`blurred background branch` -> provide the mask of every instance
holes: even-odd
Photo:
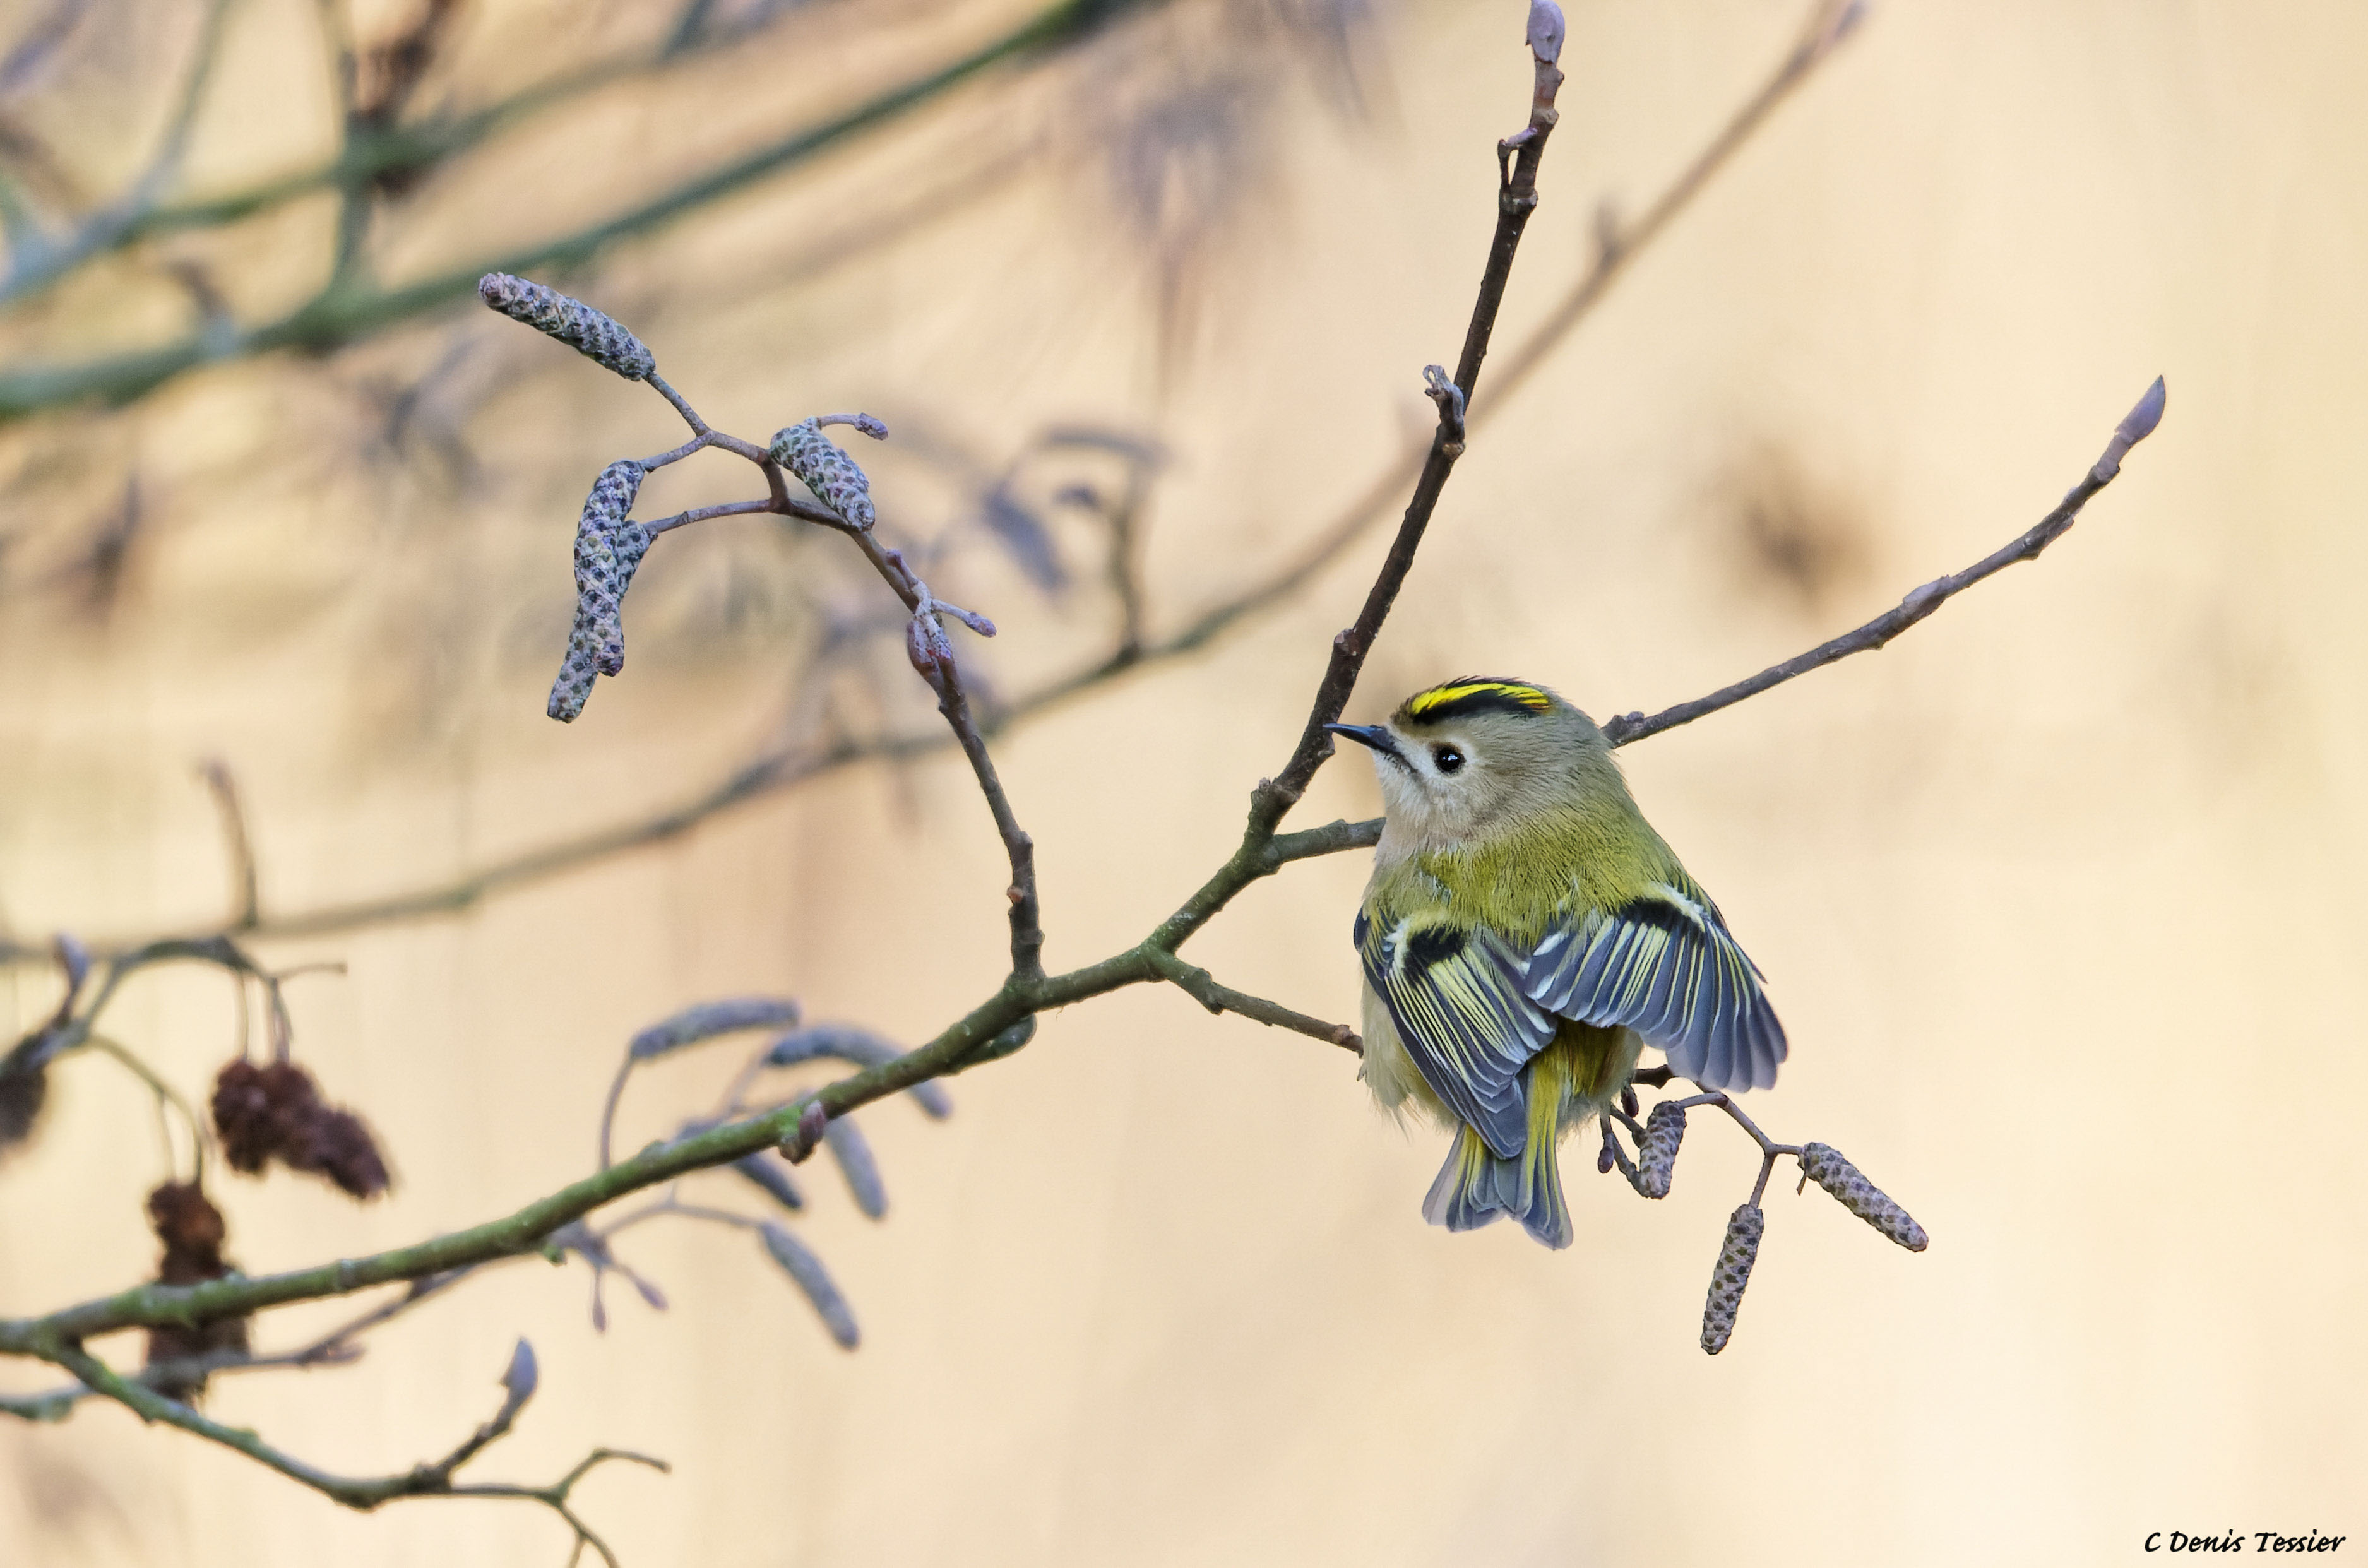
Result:
[[[975,504],[985,532],[1006,548],[1040,587],[1060,588],[1069,578],[1039,510],[1023,502],[1013,483],[1035,457],[1101,454],[1118,460],[1121,476],[1110,491],[1074,483],[1051,501],[1097,517],[1108,539],[1104,587],[1117,608],[1114,629],[1101,650],[1017,694],[990,696],[977,717],[982,734],[992,738],[1103,689],[1131,674],[1199,655],[1304,591],[1395,509],[1420,470],[1425,447],[1413,445],[1359,489],[1351,501],[1273,568],[1231,588],[1165,632],[1140,573],[1149,505],[1164,456],[1154,443],[1120,430],[1058,426],[1042,431],[1006,471],[978,473]],[[849,733],[829,707],[793,702],[801,722],[677,804],[503,857],[427,886],[304,909],[263,911],[237,928],[274,937],[316,937],[464,911],[484,900],[642,848],[670,843],[724,812],[869,763],[906,764],[944,749],[952,740],[939,727]],[[1856,28],[1861,7],[1837,0],[1816,0],[1780,61],[1631,222],[1600,208],[1594,246],[1585,267],[1563,287],[1543,320],[1501,352],[1499,374],[1467,414],[1473,430],[1489,422],[1789,97]],[[791,677],[793,689],[825,682],[862,650],[901,632],[901,621],[839,618]],[[0,959],[39,962],[46,949],[0,935]],[[1085,32],[1055,30],[1030,41],[1028,48],[1075,45]],[[1071,28],[1083,28],[1085,14],[1076,6],[1058,8]],[[447,298],[474,288],[475,276],[450,280]],[[130,946],[128,938],[99,938],[104,947]],[[1127,9],[1114,5],[1093,10],[1097,17]],[[922,449],[937,451],[923,426]]]

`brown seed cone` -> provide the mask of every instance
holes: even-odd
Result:
[[[300,1147],[287,1157],[291,1168],[323,1176],[352,1198],[364,1201],[387,1190],[390,1176],[367,1124],[348,1109],[324,1107],[302,1130]]]
[[[227,1162],[235,1172],[258,1175],[274,1156],[282,1154],[293,1131],[317,1102],[317,1093],[308,1074],[291,1062],[277,1062],[256,1065],[240,1058],[228,1062],[218,1075],[211,1101],[211,1117]]]
[[[165,1247],[157,1269],[157,1283],[186,1286],[226,1275],[235,1267],[221,1254],[227,1229],[223,1217],[196,1183],[165,1182],[150,1193],[146,1206],[152,1227]],[[243,1317],[221,1319],[196,1326],[161,1325],[148,1330],[145,1351],[146,1365],[249,1347],[248,1321]],[[202,1392],[205,1379],[197,1377],[161,1380],[154,1385],[168,1398],[192,1403]]]
[[[1764,1228],[1764,1212],[1755,1204],[1748,1202],[1733,1210],[1707,1296],[1701,1337],[1702,1348],[1709,1355],[1717,1355],[1725,1348],[1731,1336]]]
[[[258,1066],[236,1058],[219,1074],[211,1102],[212,1117],[228,1164],[244,1174],[257,1174],[274,1158],[292,1170],[324,1176],[356,1199],[367,1199],[385,1191],[390,1184],[388,1169],[368,1125],[352,1111],[324,1104],[311,1075],[298,1064],[280,1061]]]
[[[0,1152],[30,1138],[47,1097],[46,1068],[0,1064]]]
[[[481,278],[477,290],[487,306],[566,344],[628,380],[643,380],[655,371],[654,357],[633,334],[605,313],[541,284],[503,273],[489,273]]]
[[[158,1267],[158,1282],[170,1285],[185,1285],[217,1277],[228,1270],[220,1250],[226,1237],[226,1221],[196,1183],[165,1182],[151,1192],[145,1203],[151,1225],[165,1249]]]
[[[1813,1142],[1803,1145],[1799,1160],[1804,1172],[1852,1212],[1890,1239],[1911,1251],[1921,1252],[1929,1245],[1924,1229],[1894,1200],[1870,1182],[1848,1159],[1827,1145]]]
[[[816,421],[811,418],[776,432],[768,451],[773,460],[796,476],[825,504],[853,527],[869,530],[876,521],[874,506],[869,493],[869,479],[854,460],[825,436]]]

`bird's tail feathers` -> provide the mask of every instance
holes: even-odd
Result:
[[[1554,1138],[1531,1137],[1523,1152],[1510,1157],[1497,1157],[1470,1126],[1459,1126],[1451,1150],[1423,1204],[1424,1218],[1454,1232],[1476,1229],[1507,1215],[1519,1220],[1532,1237],[1551,1248],[1570,1246],[1575,1233],[1559,1177]]]

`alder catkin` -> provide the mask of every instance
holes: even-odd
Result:
[[[831,1335],[843,1349],[855,1349],[860,1343],[860,1331],[848,1305],[817,1256],[785,1228],[770,1221],[761,1223],[760,1234],[766,1252],[804,1294]]]
[[[868,531],[876,520],[867,476],[854,460],[824,435],[817,420],[813,417],[778,431],[770,443],[769,455],[807,486],[823,503],[851,526]]]
[[[501,272],[484,275],[477,288],[481,298],[487,306],[573,347],[627,380],[642,381],[655,371],[653,354],[633,334],[605,313],[541,284]]]
[[[1702,1348],[1709,1355],[1717,1355],[1725,1348],[1731,1336],[1764,1228],[1764,1212],[1754,1203],[1748,1202],[1736,1209],[1730,1218],[1707,1297],[1701,1336]]]
[[[1799,1159],[1803,1172],[1852,1212],[1890,1239],[1910,1251],[1922,1252],[1929,1244],[1924,1229],[1894,1200],[1870,1182],[1849,1160],[1827,1144],[1813,1142],[1803,1145]]]
[[[694,1005],[634,1034],[629,1045],[629,1055],[636,1061],[650,1059],[723,1034],[754,1028],[796,1025],[803,1012],[794,999],[753,996],[722,999]]]
[[[583,507],[574,549],[578,605],[567,651],[547,703],[548,716],[567,722],[579,716],[597,674],[614,676],[621,670],[624,653],[620,603],[652,540],[647,529],[627,518],[646,472],[639,462],[625,459],[608,466],[596,482]]]
[[[1639,1150],[1639,1176],[1634,1186],[1644,1197],[1657,1199],[1666,1198],[1670,1189],[1674,1165],[1685,1131],[1686,1115],[1684,1108],[1672,1101],[1663,1101],[1653,1107]]]
[[[823,1131],[823,1140],[838,1166],[860,1211],[874,1221],[885,1217],[888,1199],[875,1158],[857,1124],[845,1117],[828,1119]]]

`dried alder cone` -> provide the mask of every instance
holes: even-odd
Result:
[[[46,1068],[0,1060],[0,1152],[28,1139],[36,1124],[47,1098]]]
[[[487,306],[573,347],[627,380],[643,380],[655,373],[654,355],[632,333],[605,313],[545,286],[506,273],[489,273],[481,278],[477,290]]]
[[[226,1221],[197,1183],[166,1182],[148,1196],[146,1206],[152,1227],[164,1247],[155,1282],[180,1287],[222,1277],[234,1271],[221,1251],[226,1237]],[[144,1361],[149,1366],[226,1351],[245,1352],[249,1343],[247,1320],[242,1317],[217,1320],[199,1326],[162,1325],[148,1329]],[[158,1392],[187,1403],[202,1392],[204,1378],[159,1380]]]
[[[275,1062],[260,1066],[234,1058],[219,1074],[211,1101],[211,1117],[228,1165],[243,1174],[259,1174],[273,1159],[298,1172],[321,1176],[356,1199],[369,1199],[385,1191],[391,1183],[387,1168],[369,1126],[352,1111],[324,1104],[310,1074],[291,1062]]]

